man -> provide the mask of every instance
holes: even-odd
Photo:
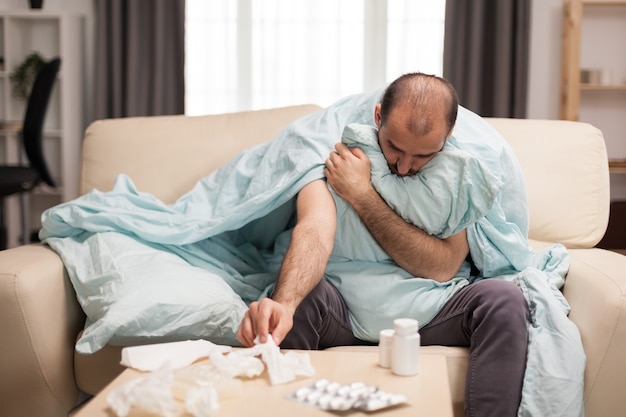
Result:
[[[270,336],[283,348],[323,349],[332,346],[365,343],[353,336],[347,307],[338,290],[322,278],[332,252],[337,223],[334,201],[324,180],[310,182],[300,191],[297,201],[297,222],[271,298],[265,298],[251,304],[241,323],[237,338],[246,346],[251,346],[257,336],[262,343]],[[470,352],[465,398],[466,416],[512,416],[517,414],[526,362],[528,306],[520,290],[512,283],[499,280],[483,280],[459,289],[420,331],[423,345],[469,346]],[[326,162],[325,174],[329,184],[337,194],[350,203],[376,241],[399,266],[415,276],[445,282],[453,278],[470,253],[466,230],[441,240],[406,222],[391,209],[370,184],[370,162],[362,150],[338,143]],[[452,86],[442,78],[416,73],[402,76],[388,87],[381,102],[373,109],[380,147],[392,173],[401,177],[414,175],[440,152],[452,134],[457,115],[458,99]]]

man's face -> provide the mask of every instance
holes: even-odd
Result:
[[[379,128],[379,144],[390,169],[393,174],[400,176],[409,176],[414,175],[442,149],[447,139],[447,127],[443,116],[439,118],[431,131],[424,135],[416,135],[409,130],[410,112],[399,108],[394,108],[384,126],[380,127],[380,105],[376,105],[375,120]]]

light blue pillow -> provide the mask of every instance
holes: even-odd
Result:
[[[358,124],[349,124],[343,131],[342,142],[350,146],[359,146],[371,161],[371,181],[374,187],[389,206],[407,221],[431,234],[444,238],[457,233],[486,215],[494,203],[503,185],[502,181],[488,170],[485,165],[468,153],[462,150],[446,146],[414,176],[400,177],[391,173],[378,142],[378,130],[373,126]]]
[[[202,338],[218,344],[237,345],[236,333],[247,307],[242,300],[221,277],[203,269],[193,266],[176,255],[140,241],[135,238],[114,232],[104,232],[68,238],[48,238],[47,243],[60,254],[71,254],[73,262],[65,262],[76,293],[78,300],[87,316],[84,332],[76,345],[76,350],[81,353],[94,353],[107,344],[124,346]]]

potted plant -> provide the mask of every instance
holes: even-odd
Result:
[[[41,55],[37,52],[33,52],[25,58],[23,62],[12,71],[9,76],[12,88],[12,95],[17,99],[24,101],[28,99],[32,85],[39,71],[45,62]]]

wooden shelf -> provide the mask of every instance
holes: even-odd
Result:
[[[598,30],[602,30],[604,25],[586,26],[587,29],[583,35],[583,17],[585,13],[593,19],[607,19],[614,15],[621,19],[619,23],[621,29],[626,9],[626,0],[564,0],[563,9],[560,115],[561,119],[576,121],[580,120],[581,98],[586,104],[583,121],[594,124],[603,131],[605,139],[619,141],[620,133],[623,129],[616,130],[615,123],[623,123],[623,118],[610,112],[626,109],[626,96],[622,95],[626,90],[626,80],[621,79],[625,70],[623,60],[617,64],[609,59],[611,54],[619,54],[620,40],[616,38],[613,47],[606,46],[606,36],[598,36]],[[587,67],[591,61],[596,70],[617,71],[617,79],[614,79],[614,84],[588,83],[581,82],[581,51],[583,42],[589,48],[590,43],[581,40],[595,39],[604,39],[605,48],[600,50],[590,62],[587,49]],[[609,171],[613,174],[626,174],[626,159],[609,159]],[[596,107],[590,111],[590,102]],[[599,110],[606,110],[607,117]],[[615,154],[620,158],[624,156]],[[604,6],[604,11],[600,10]]]
[[[609,162],[609,169],[610,173],[613,173],[626,174],[626,159],[610,159]]]
[[[609,6],[626,7],[626,0],[564,0],[563,7],[562,47],[561,82],[560,113],[560,118],[566,120],[579,120],[580,95],[581,91],[626,91],[626,85],[618,84],[613,85],[581,83],[580,67],[581,55],[581,35],[584,7]]]
[[[626,91],[626,85],[620,85],[598,84],[591,84],[581,83],[580,85],[580,89],[583,90],[588,90],[609,91]]]
[[[626,0],[583,0],[583,4],[586,6],[622,6],[626,5]]]
[[[20,131],[22,127],[22,121],[0,121],[0,134],[7,134],[16,133]]]

